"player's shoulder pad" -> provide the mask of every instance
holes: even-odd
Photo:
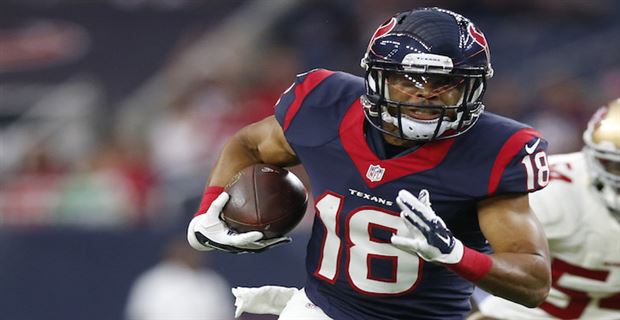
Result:
[[[350,106],[365,92],[363,79],[344,72],[339,72],[322,69],[315,69],[308,72],[298,75],[292,85],[282,94],[275,107],[275,117],[284,130],[286,138],[291,145],[316,146],[338,137],[338,124]]]
[[[484,155],[493,159],[488,185],[488,194],[533,192],[546,186],[549,180],[549,165],[546,156],[547,142],[538,131],[529,126],[514,120],[490,113],[485,112],[479,121],[474,127],[474,135],[478,135],[481,140],[493,146],[485,149],[490,154]]]

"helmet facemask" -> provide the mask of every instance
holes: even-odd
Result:
[[[423,73],[400,70],[396,68],[368,65],[366,72],[366,89],[369,94],[365,95],[362,100],[366,117],[373,126],[382,132],[404,140],[429,141],[450,138],[465,132],[474,124],[484,108],[480,100],[484,92],[485,86],[485,78],[442,73]]]
[[[401,139],[422,142],[450,138],[464,133],[474,125],[484,108],[481,101],[486,85],[486,80],[493,75],[488,44],[482,32],[468,19],[451,11],[437,8],[421,8],[396,14],[379,27],[372,36],[362,62],[365,73],[366,94],[362,98],[366,117],[371,125],[383,132]],[[431,91],[440,90],[435,96],[416,95],[409,97],[396,97],[388,81],[390,75],[399,74],[403,78],[423,84],[416,88],[427,90],[426,85],[430,85]],[[453,88],[458,88],[459,99],[445,99],[447,93],[454,93]],[[452,88],[442,88],[442,83],[456,85]],[[438,116],[430,119],[423,114],[432,114]],[[417,117],[415,110],[423,117]]]
[[[615,217],[620,221],[620,98],[609,105],[610,106],[600,108],[594,115],[588,124],[588,127],[584,133],[583,138],[585,143],[584,152],[587,164],[590,170],[593,181],[606,205],[613,212]]]

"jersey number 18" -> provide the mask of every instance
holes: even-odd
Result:
[[[330,283],[334,283],[338,277],[338,273],[342,270],[347,273],[347,278],[353,289],[365,295],[400,295],[411,291],[416,287],[422,268],[422,261],[418,256],[407,253],[396,248],[389,241],[375,237],[373,232],[378,230],[391,233],[398,233],[407,232],[406,227],[397,213],[370,206],[361,207],[349,212],[345,220],[343,234],[346,241],[342,242],[338,235],[340,231],[339,218],[341,214],[344,197],[333,193],[326,193],[316,201],[317,214],[325,228],[325,234],[322,244],[322,249],[320,261],[314,275]],[[391,275],[382,274],[378,277],[372,270],[373,262],[377,262],[391,269]],[[340,267],[341,256],[344,250],[347,257],[344,268]]]

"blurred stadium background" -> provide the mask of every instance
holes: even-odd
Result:
[[[550,141],[552,153],[580,150],[581,132],[594,109],[620,94],[620,2],[612,0],[418,1],[406,0],[229,0],[207,1],[177,0],[120,0],[94,1],[46,0],[3,0],[0,5],[0,318],[13,320],[40,319],[123,319],[128,290],[136,276],[158,261],[161,249],[170,237],[183,236],[216,156],[229,135],[245,124],[270,114],[274,103],[296,74],[319,66],[363,75],[358,63],[374,29],[393,13],[419,6],[438,6],[454,10],[476,21],[490,43],[495,74],[485,97],[487,110],[516,118],[537,127]],[[294,233],[294,243],[260,255],[206,254],[209,266],[221,274],[232,286],[274,284],[302,286],[303,280],[303,257],[310,216]]]

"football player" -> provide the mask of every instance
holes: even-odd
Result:
[[[585,146],[581,152],[550,156],[549,160],[551,165],[551,182],[547,188],[530,196],[530,203],[543,225],[548,240],[552,258],[552,288],[547,300],[536,309],[528,309],[501,298],[490,296],[479,303],[481,314],[499,319],[620,319],[620,98],[597,110],[583,135]]]
[[[396,14],[379,27],[372,36],[362,62],[365,77],[320,69],[301,74],[275,105],[275,115],[243,128],[226,144],[213,171],[200,206],[188,229],[188,241],[197,250],[217,249],[232,252],[258,252],[291,239],[285,238],[263,240],[260,232],[234,233],[218,217],[229,197],[222,189],[236,172],[251,164],[266,163],[283,166],[303,164],[309,176],[316,207],[312,235],[307,248],[307,280],[303,290],[294,291],[282,307],[279,319],[463,319],[470,310],[469,298],[475,284],[497,295],[530,307],[538,306],[548,294],[551,279],[548,249],[542,229],[528,204],[528,194],[548,184],[549,172],[545,151],[547,143],[536,130],[520,123],[485,111],[481,100],[492,72],[488,44],[482,32],[468,19],[451,11],[435,8],[424,8]]]

